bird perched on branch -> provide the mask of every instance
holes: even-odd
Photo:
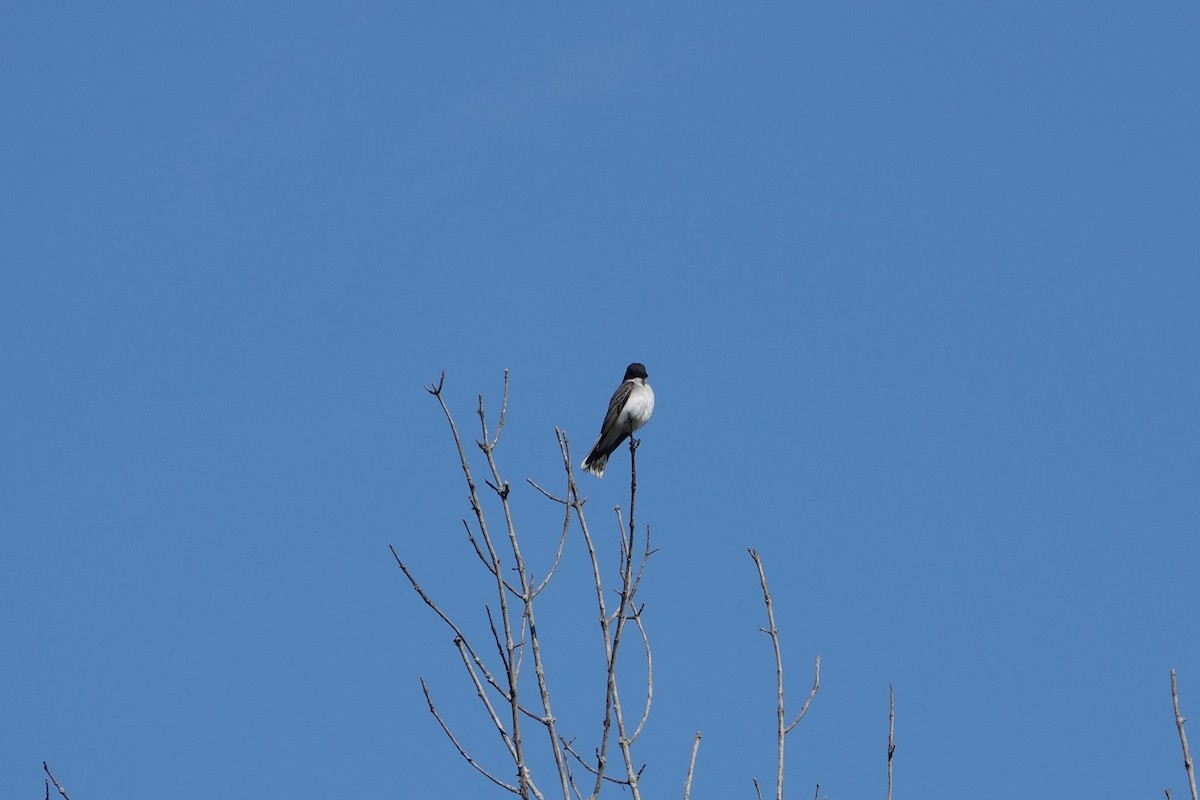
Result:
[[[623,381],[613,394],[597,441],[580,467],[598,477],[602,477],[609,457],[623,441],[647,422],[653,413],[655,399],[653,390],[647,381],[648,375],[643,364],[634,362],[628,366]]]

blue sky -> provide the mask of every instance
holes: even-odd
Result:
[[[447,400],[470,436],[477,394],[497,407],[505,368],[512,375],[509,418],[501,451],[530,560],[543,569],[557,535],[556,514],[523,481],[560,482],[553,427],[565,428],[580,458],[627,363],[644,361],[659,400],[639,453],[639,515],[658,545],[643,592],[657,678],[653,714],[638,751],[648,797],[680,796],[692,734],[703,730],[693,798],[747,797],[773,774],[773,665],[750,547],[761,550],[774,590],[792,701],[803,699],[814,654],[823,656],[822,691],[788,743],[790,796],[883,796],[888,685],[896,686],[896,797],[1149,796],[1186,787],[1170,704],[1168,669],[1178,669],[1184,711],[1199,721],[1200,249],[1200,10],[1192,3],[669,4],[601,8],[359,3],[14,4],[0,26],[3,387],[0,796],[39,795],[45,759],[75,797],[485,797],[493,789],[459,759],[425,710],[418,674],[481,757],[507,775],[441,625],[408,588],[386,548],[393,543],[428,587],[477,632],[488,593],[459,522],[470,510],[443,419],[423,387],[445,369]],[[581,743],[597,735],[596,633],[581,542],[573,536],[544,618],[554,690]],[[626,502],[628,461],[617,456],[603,482],[582,475],[594,529],[612,531],[608,508]]]

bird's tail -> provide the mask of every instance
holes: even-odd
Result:
[[[607,453],[598,453],[594,450],[585,458],[581,464],[581,468],[599,478],[603,476],[609,456]]]

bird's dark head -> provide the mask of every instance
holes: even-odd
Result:
[[[626,381],[636,378],[644,379],[648,378],[648,374],[644,365],[636,362],[630,364],[627,368],[624,379]]]

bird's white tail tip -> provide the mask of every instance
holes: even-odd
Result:
[[[581,463],[580,468],[599,478],[602,478],[607,464],[607,457],[600,457],[592,460],[586,459]]]

